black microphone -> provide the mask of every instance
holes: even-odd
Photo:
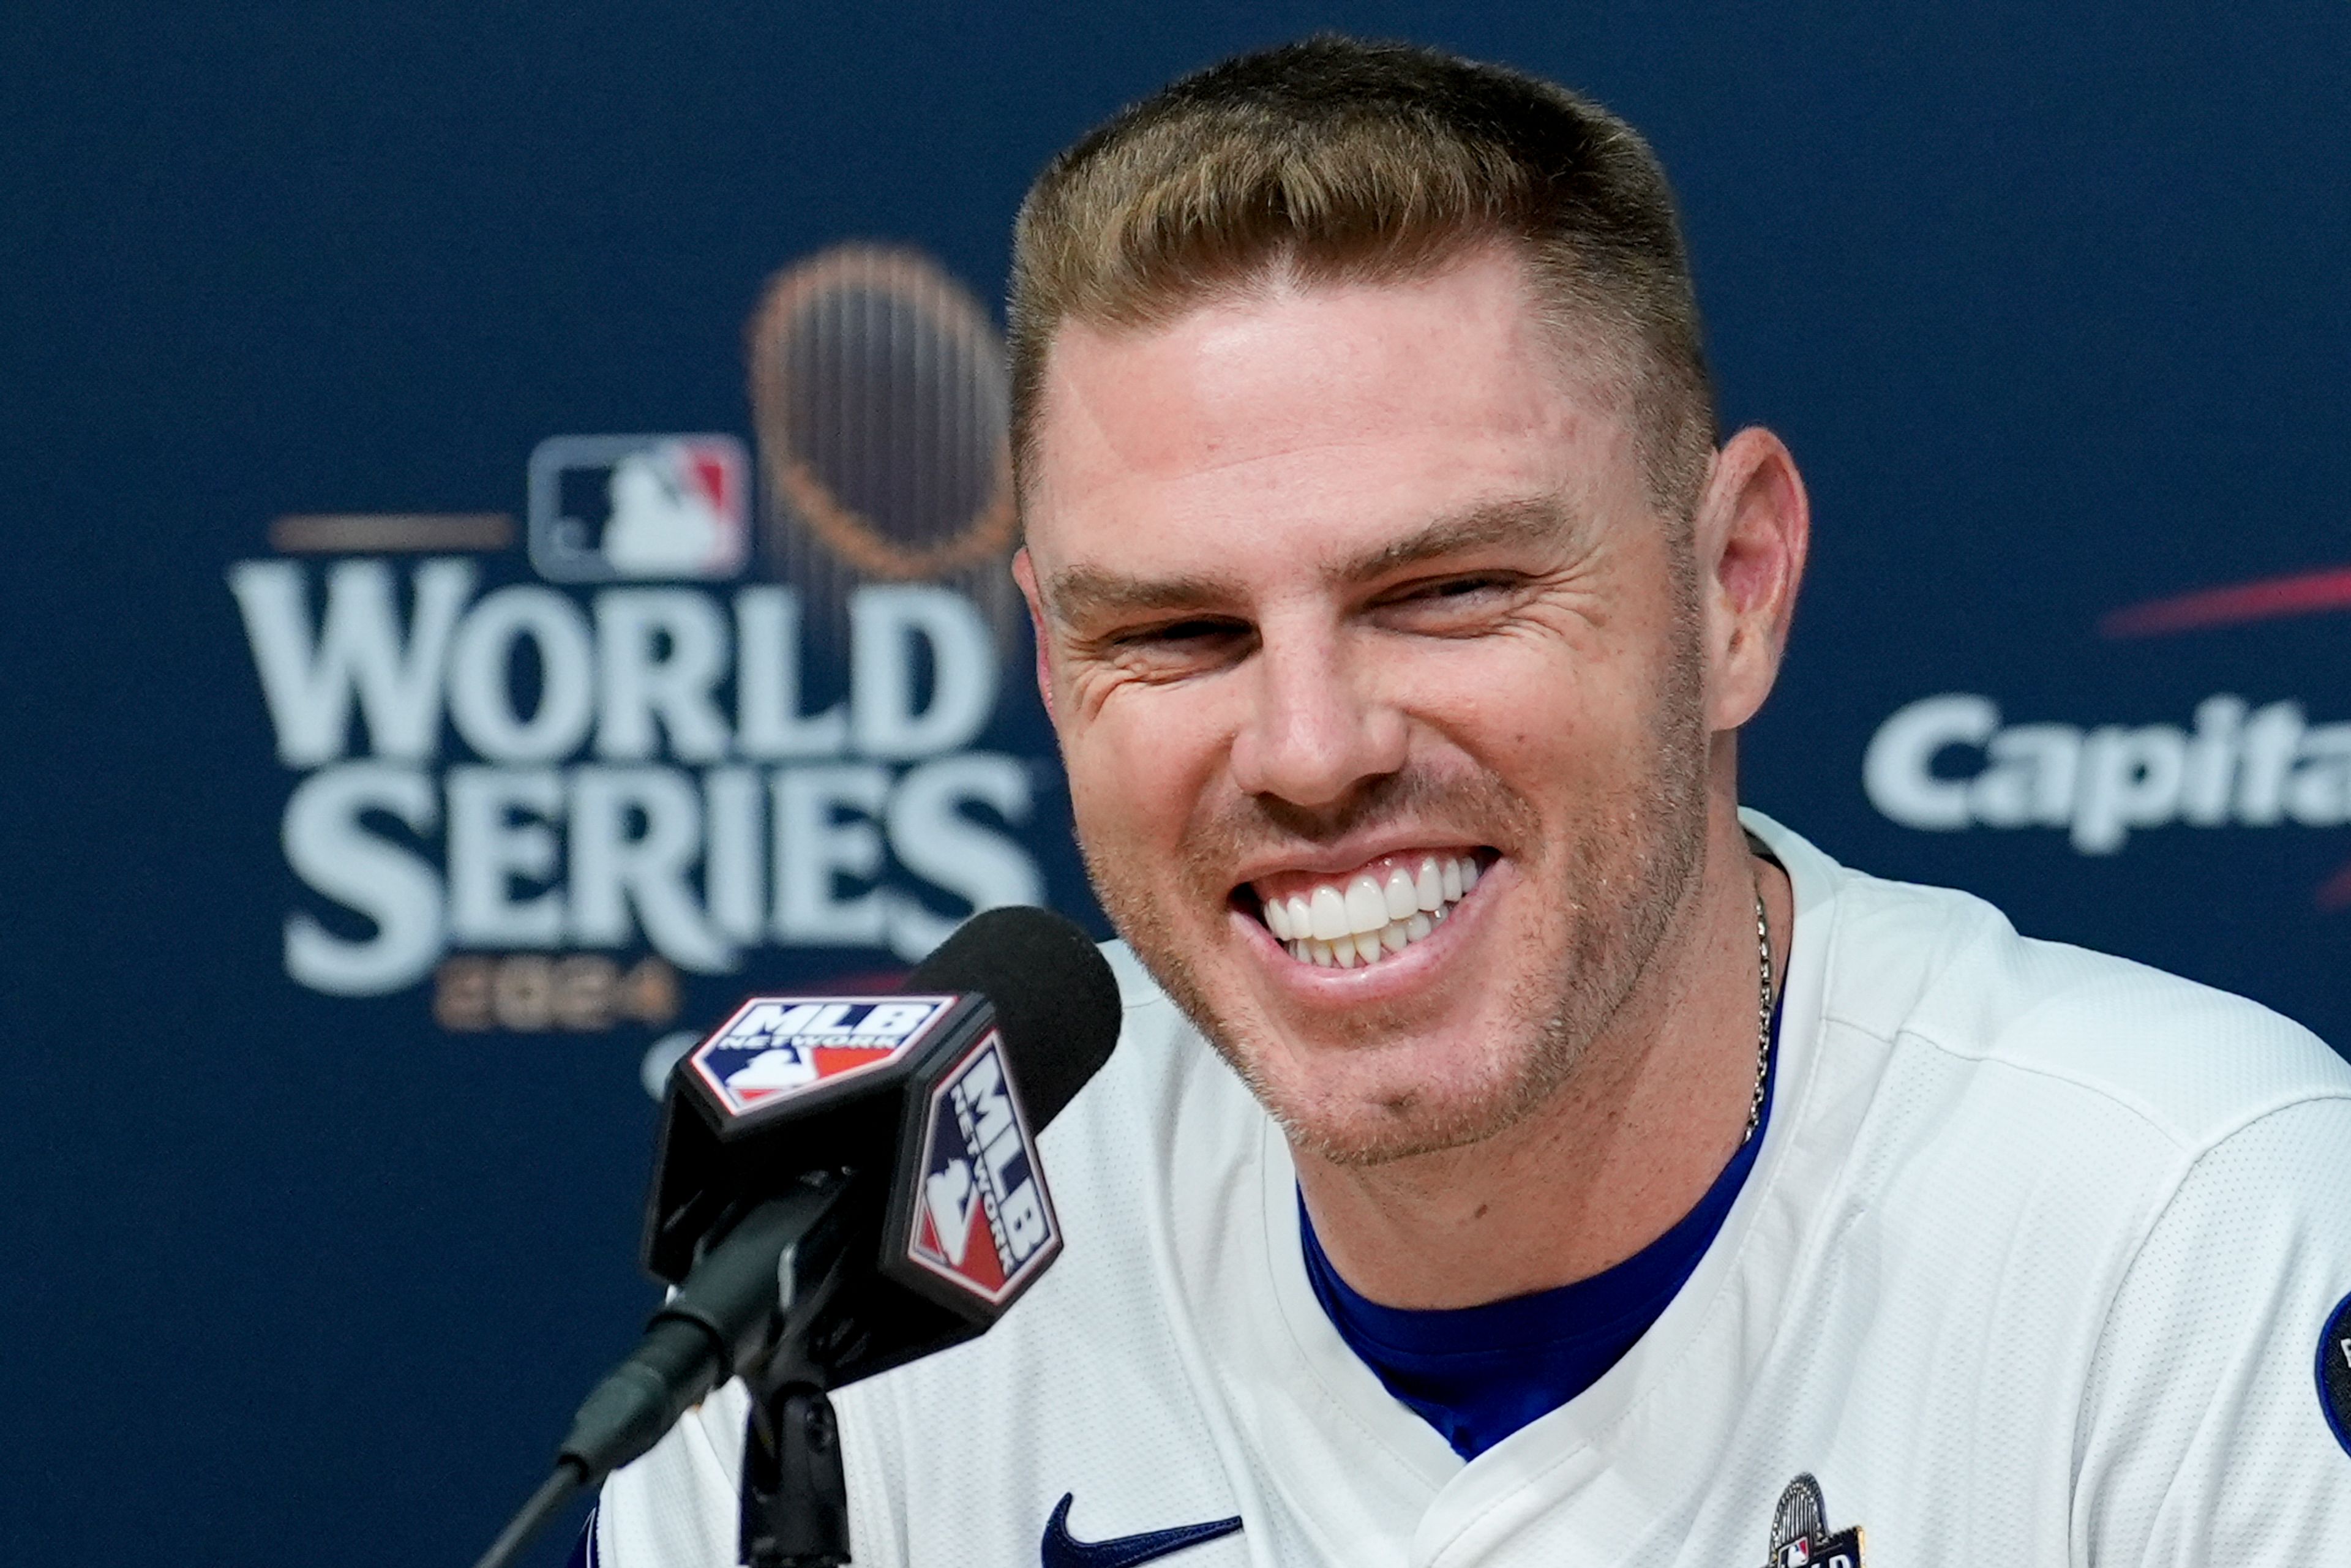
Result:
[[[975,915],[888,995],[753,998],[675,1066],[667,1090],[643,1244],[644,1266],[675,1288],[637,1347],[582,1403],[551,1475],[476,1566],[498,1568],[568,1497],[652,1448],[685,1411],[730,1377],[744,1376],[758,1395],[837,1387],[983,1333],[1059,1255],[1062,1239],[1033,1140],[1110,1057],[1122,1020],[1116,981],[1091,940],[1071,922],[1042,909],[1008,906]]]

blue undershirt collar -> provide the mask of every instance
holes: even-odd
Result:
[[[1395,1396],[1426,1418],[1465,1459],[1473,1458],[1585,1390],[1618,1362],[1665,1311],[1715,1239],[1756,1160],[1768,1125],[1780,1031],[1780,1010],[1774,1007],[1764,1102],[1757,1126],[1698,1202],[1683,1218],[1638,1253],[1596,1275],[1547,1291],[1462,1309],[1405,1311],[1372,1302],[1341,1279],[1323,1250],[1301,1197],[1301,1228],[1307,1272],[1318,1300],[1343,1338]]]

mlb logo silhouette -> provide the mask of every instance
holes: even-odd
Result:
[[[912,1262],[958,1290],[993,1305],[1005,1301],[1049,1262],[1059,1248],[1058,1225],[1034,1156],[1033,1140],[1004,1071],[998,1036],[992,1030],[933,1090],[925,1123],[921,1181],[914,1208],[906,1254]]]
[[[689,1062],[724,1105],[737,1116],[895,1061],[925,1037],[953,1003],[952,997],[754,998],[692,1052]]]
[[[742,570],[749,547],[748,464],[742,444],[725,434],[687,435],[559,436],[541,442],[531,456],[528,474],[529,552],[535,570],[551,581],[590,582],[632,580],[724,579]]]

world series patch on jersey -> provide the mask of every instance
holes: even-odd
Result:
[[[1053,1180],[1060,1260],[983,1338],[838,1391],[857,1568],[985,1563],[1096,1568],[1164,1559],[1175,1568],[1543,1568],[1592,1562],[1646,1568],[2297,1568],[2351,1563],[2351,1069],[2302,1029],[2248,1002],[2113,958],[2022,937],[1980,900],[1850,873],[1793,834],[1750,812],[1746,822],[1789,870],[1795,903],[1771,1112],[1747,1181],[1694,1271],[1631,1351],[1590,1386],[1467,1462],[1353,1354],[1317,1301],[1303,1258],[1296,1175],[1282,1134],[1133,958],[1113,948],[1126,1011],[1122,1048],[1038,1142]],[[728,1568],[734,1562],[744,1396],[730,1386],[607,1486],[597,1528],[602,1561],[618,1568]],[[1018,1255],[1019,1165],[974,1056],[930,1103],[922,1217],[907,1234],[935,1269]]]
[[[1811,1475],[1799,1475],[1785,1488],[1774,1517],[1767,1568],[1864,1568],[1863,1532],[1858,1527],[1831,1531],[1824,1522],[1825,1506],[1819,1484]]]

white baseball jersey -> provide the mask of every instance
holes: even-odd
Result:
[[[1294,1173],[1280,1133],[1128,955],[1113,948],[1126,1006],[1123,1042],[1107,1068],[1041,1138],[1067,1252],[989,1336],[839,1393],[857,1568],[1123,1568],[1165,1558],[1172,1568],[1634,1565],[2044,1568],[2056,1564],[2351,1566],[2351,1454],[2330,1426],[2325,1337],[2351,1286],[2351,1070],[2302,1029],[2252,1004],[2118,959],[2019,937],[1995,910],[1965,894],[1891,883],[1848,872],[1784,829],[1750,815],[1793,880],[1795,915],[1773,1108],[1756,1166],[1698,1269],[1630,1354],[1584,1392],[1466,1463],[1348,1350],[1313,1296],[1302,1263]],[[605,1490],[595,1543],[608,1568],[722,1568],[736,1562],[740,1385],[715,1396]]]

